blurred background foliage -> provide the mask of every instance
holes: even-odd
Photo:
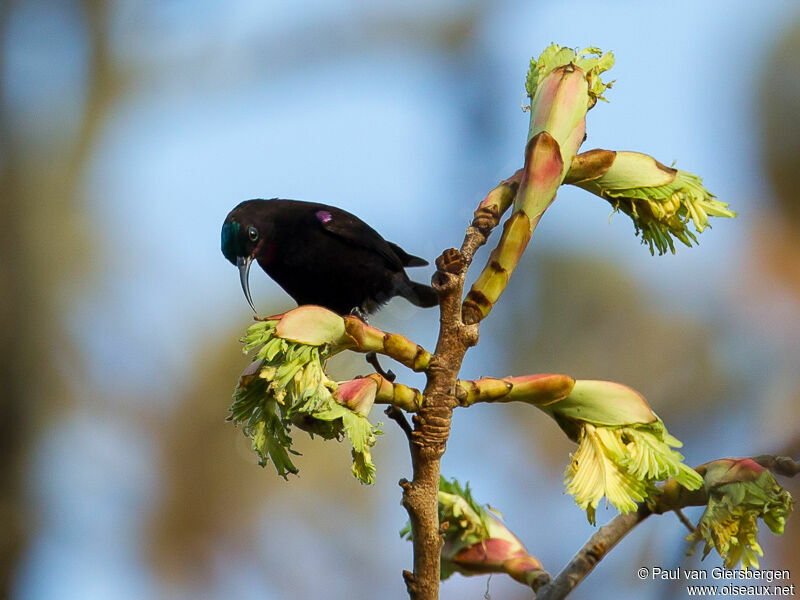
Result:
[[[615,50],[617,86],[589,116],[587,148],[638,149],[702,175],[711,190],[741,214],[702,236],[700,247],[652,259],[621,215],[608,220],[608,205],[577,190],[563,189],[465,366],[465,377],[552,371],[620,381],[641,390],[684,446],[689,465],[728,455],[800,452],[800,254],[800,215],[795,178],[800,169],[800,22],[794,1],[694,3],[469,1],[343,2],[8,0],[0,4],[0,205],[2,209],[0,459],[0,597],[32,599],[403,597],[400,569],[410,566],[410,546],[397,535],[405,520],[396,483],[410,468],[402,435],[391,422],[375,450],[379,483],[366,489],[350,478],[347,448],[298,436],[301,476],[286,482],[257,466],[242,434],[224,421],[235,379],[246,363],[235,342],[251,319],[233,270],[218,253],[219,226],[227,211],[244,198],[281,196],[328,202],[355,212],[391,239],[432,260],[443,248],[459,244],[471,212],[489,188],[520,166],[528,118],[520,109],[527,60],[551,42]],[[480,407],[458,412],[443,471],[471,482],[477,498],[503,510],[508,524],[551,571],[557,571],[593,531],[561,485],[571,445],[542,415],[522,407]],[[672,598],[683,591],[635,579],[637,565],[699,565],[698,558],[684,559],[684,533],[675,518],[650,519],[614,551],[574,598]],[[395,301],[374,320],[433,347],[437,314]],[[780,539],[763,533],[764,567],[800,571],[797,518]],[[292,302],[266,277],[253,276],[254,296],[263,314],[288,309]],[[481,597],[488,581],[454,577],[443,586],[443,597]],[[488,587],[494,597],[530,597],[519,585],[494,577]],[[331,365],[341,379],[367,370],[358,356]],[[401,380],[420,385],[422,379],[402,371]]]

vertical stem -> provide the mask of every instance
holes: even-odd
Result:
[[[410,443],[413,472],[413,481],[401,480],[400,484],[403,489],[402,503],[408,512],[412,529],[413,551],[413,572],[403,572],[409,596],[414,600],[434,600],[438,598],[442,541],[438,518],[438,498],[441,458],[444,453],[449,435],[453,408],[459,404],[455,395],[456,381],[465,353],[478,339],[478,325],[465,325],[461,318],[463,289],[466,273],[475,251],[485,243],[503,208],[509,206],[517,191],[519,178],[517,176],[501,182],[487,197],[476,212],[472,225],[467,230],[461,249],[447,249],[436,261],[437,270],[432,282],[440,298],[440,330],[435,353],[431,358],[421,407],[413,417],[414,427]],[[496,209],[484,210],[489,204]]]

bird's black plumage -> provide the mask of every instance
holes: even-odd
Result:
[[[266,200],[257,199],[242,202],[229,213],[222,227],[222,252],[231,263],[239,267],[243,289],[250,301],[247,277],[250,262],[254,260],[299,304],[317,304],[344,315],[356,309],[364,313],[370,313],[395,296],[401,296],[419,307],[435,306],[439,300],[430,286],[410,281],[404,268],[429,264],[425,260],[407,253],[397,245],[387,241],[368,225],[347,211],[329,205],[293,200],[276,199]]]

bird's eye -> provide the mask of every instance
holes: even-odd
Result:
[[[248,234],[250,241],[254,242],[258,240],[259,235],[258,230],[254,227],[252,226],[248,228]]]

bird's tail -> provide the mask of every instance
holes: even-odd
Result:
[[[431,286],[415,282],[409,280],[403,290],[402,296],[410,302],[419,307],[426,308],[438,305],[438,295]]]

